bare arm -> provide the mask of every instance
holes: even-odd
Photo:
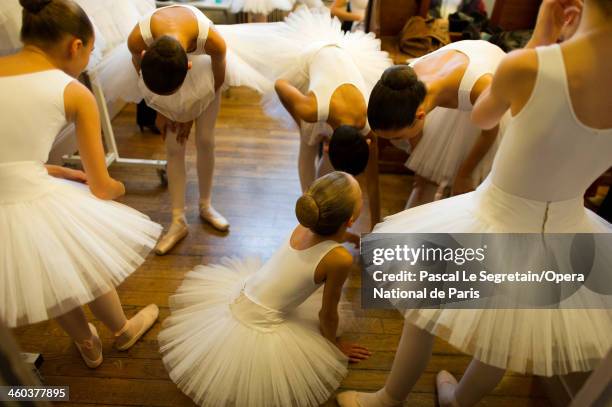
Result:
[[[538,67],[537,56],[534,50],[517,50],[507,55],[500,64],[493,78],[491,85],[478,98],[471,115],[471,121],[483,129],[493,129],[499,122],[507,110],[511,108],[513,114],[517,114],[527,102],[533,88]]]
[[[308,122],[317,122],[317,106],[315,101],[311,98],[303,94],[286,80],[280,79],[275,82],[275,90],[281,102],[285,108],[291,115],[299,126],[300,119]]]
[[[337,17],[343,21],[362,21],[365,17],[364,13],[352,11],[351,12],[347,11],[347,6],[348,0],[335,0],[333,4],[331,5],[330,9],[331,15]]]
[[[353,259],[350,253],[344,248],[336,248],[326,255],[319,266],[325,270],[325,283],[323,296],[322,307],[319,313],[320,327],[322,335],[337,346],[344,353],[348,356],[351,362],[356,362],[366,359],[370,356],[370,352],[365,348],[361,346],[342,342],[337,340],[337,332],[339,320],[338,311],[338,306],[341,296],[343,286],[353,263]]]
[[[140,75],[141,63],[142,59],[143,51],[146,51],[147,47],[141,35],[139,26],[137,24],[131,32],[127,40],[127,44],[128,48],[132,56],[132,62],[136,70]]]
[[[534,48],[538,46],[542,46],[549,45],[568,38],[572,36],[576,30],[579,22],[583,6],[583,0],[543,0],[539,10],[536,25],[532,36],[525,48]]]
[[[483,130],[476,140],[469,153],[465,158],[459,168],[453,187],[453,195],[461,194],[473,190],[472,180],[471,176],[474,170],[487,153],[493,144],[497,136],[499,130],[499,126],[497,126],[489,130]]]
[[[64,100],[66,116],[68,120],[75,123],[77,140],[79,151],[92,194],[101,199],[111,200],[123,195],[125,191],[123,184],[111,178],[106,167],[104,150],[102,145],[100,121],[97,105],[93,95],[85,86],[75,81],[67,86],[64,93]]]
[[[205,45],[205,51],[211,58],[211,64],[213,73],[215,92],[217,92],[222,86],[225,80],[226,68],[226,43],[219,33],[211,26]]]

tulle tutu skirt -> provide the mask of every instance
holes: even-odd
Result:
[[[11,327],[44,321],[61,315],[100,296],[119,284],[144,262],[145,257],[154,246],[162,228],[140,212],[115,202],[100,200],[92,195],[87,186],[51,177],[42,165],[34,162],[17,162],[0,164],[0,266],[0,318]]]
[[[309,61],[322,47],[335,45],[344,50],[350,55],[365,81],[367,89],[371,90],[386,68],[392,65],[387,53],[382,51],[380,41],[373,33],[367,34],[363,32],[345,33],[341,31],[341,21],[331,16],[328,9],[300,7],[289,15],[283,22],[263,24],[245,24],[226,26],[220,26],[219,30],[229,46],[247,64],[273,82],[278,79],[286,79],[294,86],[304,93],[308,92],[309,76]],[[295,127],[295,123],[280,102],[274,91],[271,89],[264,94],[263,103],[268,115],[279,120],[288,127]],[[366,102],[370,95],[364,95]]]
[[[405,320],[442,338],[459,349],[490,365],[518,372],[547,376],[593,369],[612,347],[612,311],[608,309],[583,309],[567,307],[563,309],[418,309],[405,311]],[[547,219],[543,219],[547,203],[529,200],[507,193],[496,186],[487,178],[476,191],[413,208],[388,217],[374,228],[374,233],[541,233],[544,221],[546,233],[612,233],[612,225],[584,207],[582,197],[566,201],[549,203]],[[587,295],[591,300],[599,295],[584,289],[576,293],[569,301],[579,301]],[[604,254],[602,261],[610,265],[605,269],[612,269],[612,256]],[[567,253],[556,253],[556,258],[567,258]]]
[[[427,115],[422,138],[411,153],[405,165],[411,170],[429,180],[444,187],[452,185],[459,169],[463,161],[467,156],[482,131],[470,121],[470,112],[437,107]],[[500,125],[500,130],[496,139],[493,144],[472,173],[472,179],[474,187],[478,185],[485,179],[489,172],[507,121],[506,115]]]
[[[169,298],[172,314],[164,322],[164,327],[158,337],[163,361],[170,376],[180,389],[198,404],[204,406],[295,407],[318,406],[326,401],[338,387],[347,373],[347,358],[331,343],[320,334],[317,315],[322,303],[309,300],[291,312],[282,312],[259,305],[246,296],[242,290],[246,279],[260,268],[259,261],[252,259],[247,260],[225,259],[221,265],[199,266],[189,273],[175,295]]]

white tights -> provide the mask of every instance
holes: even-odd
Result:
[[[409,323],[405,323],[399,345],[393,363],[391,371],[386,381],[385,387],[376,393],[366,394],[360,394],[359,403],[361,407],[393,407],[401,404],[408,396],[413,387],[424,371],[431,356],[435,336]],[[454,395],[456,403],[462,407],[466,407],[474,405],[495,388],[504,375],[504,370],[490,366],[473,359],[455,390]]]
[[[197,159],[197,170],[199,186],[200,204],[207,207],[211,205],[211,198],[215,158],[214,151],[214,129],[221,102],[221,93],[218,92],[217,97],[195,121],[195,140]],[[173,220],[184,218],[185,210],[186,178],[185,153],[186,145],[179,144],[176,140],[176,134],[168,132],[165,143],[168,163],[167,171],[168,175],[168,187],[171,199]]]

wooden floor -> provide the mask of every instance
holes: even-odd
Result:
[[[268,258],[296,224],[293,209],[299,190],[296,166],[298,142],[297,132],[286,130],[264,116],[258,104],[258,96],[248,90],[236,89],[224,97],[216,132],[216,170],[213,203],[231,222],[231,231],[227,234],[216,232],[199,220],[197,212],[197,180],[194,167],[194,147],[191,139],[188,156],[188,219],[192,232],[171,254],[163,257],[150,256],[146,263],[119,287],[119,294],[129,317],[140,307],[154,301],[161,309],[160,321],[168,316],[168,296],[176,290],[186,272],[198,264],[218,261],[222,256],[244,256],[257,255]],[[96,371],[86,368],[70,340],[55,322],[47,322],[16,330],[17,338],[24,350],[42,352],[45,359],[41,372],[48,385],[70,385],[71,405],[106,405],[187,406],[192,404],[169,379],[160,360],[156,340],[160,327],[159,322],[142,340],[126,353],[113,350],[110,334],[98,321],[93,321],[103,338],[105,361]],[[391,365],[402,327],[402,320],[397,312],[385,310],[360,310],[359,292],[360,280],[359,270],[355,268],[345,290],[359,317],[357,327],[345,337],[364,345],[375,353],[368,361],[351,366],[349,375],[342,384],[342,389],[376,390],[382,386]],[[128,193],[123,202],[145,213],[166,226],[170,219],[170,204],[167,190],[161,186],[157,174],[152,170],[116,168],[111,171],[113,176],[125,182]],[[412,406],[436,406],[434,379],[437,370],[446,369],[457,375],[462,374],[470,359],[442,341],[436,341],[434,354],[425,373],[416,385],[406,404]],[[134,123],[135,106],[129,106],[113,121],[120,150],[125,157],[150,158],[164,158],[164,152],[160,136],[139,132]],[[549,406],[537,381],[531,377],[508,374],[492,394],[482,402],[481,406]],[[385,175],[381,178],[383,215],[394,213],[402,209],[408,195],[411,181],[408,176]],[[364,232],[369,221],[366,209],[360,226]],[[330,401],[324,406],[336,406],[335,401]]]

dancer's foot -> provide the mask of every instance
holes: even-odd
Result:
[[[167,253],[181,240],[186,237],[189,231],[186,223],[183,217],[178,219],[173,220],[169,228],[167,233],[162,236],[156,245],[154,250],[157,255],[163,255]]]
[[[121,351],[125,351],[131,347],[149,330],[158,318],[159,312],[157,305],[153,304],[149,304],[138,312],[137,314],[127,321],[125,325],[120,331],[115,334],[115,347]]]
[[[457,386],[457,381],[452,374],[448,372],[443,370],[438,373],[436,377],[436,383],[438,396],[438,400],[441,407],[460,407],[455,398],[455,390]]]
[[[216,229],[220,231],[227,231],[230,225],[226,219],[210,205],[204,205],[200,204],[200,214],[201,218],[210,224]]]
[[[102,344],[95,327],[92,323],[88,323],[91,333],[91,338],[80,343],[75,341],[75,344],[81,355],[86,365],[90,368],[96,368],[101,365],[103,361]]]

